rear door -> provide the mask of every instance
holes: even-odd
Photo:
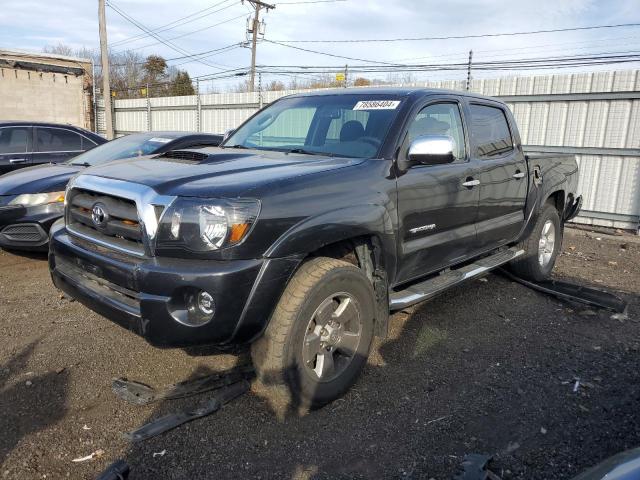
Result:
[[[0,174],[22,167],[30,165],[31,160],[30,148],[32,127],[27,126],[15,126],[13,127],[0,127]]]
[[[442,165],[429,165],[415,164],[397,178],[400,247],[397,283],[407,281],[441,269],[463,260],[474,253],[476,246],[476,223],[479,195],[479,190],[475,185],[476,168],[468,154],[468,143],[465,132],[461,101],[455,98],[428,103],[419,110],[409,125],[399,155],[406,156],[411,141],[421,135],[449,135],[456,145],[454,162]]]
[[[478,245],[481,251],[505,244],[514,239],[520,231],[524,223],[524,213],[528,178],[526,161],[517,137],[515,126],[511,124],[511,117],[504,106],[498,103],[470,100],[468,106],[472,156],[478,165],[479,184],[478,233]]]
[[[61,127],[34,127],[34,135],[33,164],[54,163],[60,163],[70,159],[77,155],[83,151],[83,137],[72,130]],[[89,141],[85,139],[88,147]]]

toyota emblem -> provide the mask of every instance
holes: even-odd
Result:
[[[105,224],[108,218],[108,214],[106,213],[105,208],[102,204],[95,204],[92,209],[91,217],[93,222],[97,227],[101,227]]]

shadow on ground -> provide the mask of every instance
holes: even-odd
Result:
[[[0,433],[0,466],[14,449],[25,437],[38,432],[57,423],[65,416],[67,410],[66,405],[68,382],[68,374],[65,370],[59,373],[51,372],[38,375],[31,375],[26,370],[30,358],[33,354],[39,341],[33,341],[13,356],[10,360],[0,367]],[[9,384],[9,379],[19,377],[19,381]],[[10,470],[5,470],[4,476],[10,475]],[[29,402],[24,400],[28,398]]]
[[[640,375],[637,352],[640,336],[637,322],[640,297],[629,293],[631,321],[613,320],[608,312],[588,312],[535,292],[492,274],[485,282],[474,282],[445,294],[431,302],[393,316],[390,339],[375,344],[363,377],[343,398],[304,417],[293,415],[300,407],[294,403],[284,406],[289,415],[279,420],[268,402],[256,395],[245,395],[210,417],[196,421],[129,448],[125,457],[133,469],[131,479],[261,478],[306,479],[397,478],[451,478],[466,453],[478,452],[494,454],[498,471],[505,479],[568,479],[602,459],[640,443]],[[148,420],[207,401],[206,394],[191,399],[159,402]],[[209,369],[198,368],[190,378],[209,373]],[[137,408],[122,402],[121,408]]]

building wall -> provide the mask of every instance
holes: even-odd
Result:
[[[4,54],[0,51],[0,59],[8,60],[35,62],[42,64],[42,68],[34,69],[12,68],[8,67],[3,64],[0,68],[0,120],[45,121],[68,124],[91,129],[91,98],[86,86],[86,75],[79,75],[47,72],[46,63],[58,66],[64,66],[64,61],[39,57],[35,58]],[[80,64],[86,72],[90,72],[90,64],[81,64],[77,62],[65,62],[77,69]]]

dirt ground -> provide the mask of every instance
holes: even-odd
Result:
[[[628,318],[612,318],[611,313],[566,304],[495,275],[465,285],[392,318],[390,339],[378,342],[361,379],[344,398],[305,417],[278,419],[266,401],[256,394],[245,395],[214,414],[132,447],[121,435],[160,415],[203,403],[207,395],[137,407],[117,399],[111,390],[111,379],[122,376],[160,386],[231,367],[244,359],[239,354],[204,355],[202,351],[159,350],[73,301],[62,299],[49,280],[45,258],[0,252],[0,479],[94,478],[115,459],[124,458],[132,467],[131,479],[255,478],[260,479],[394,478],[451,479],[466,453],[480,452],[495,455],[494,471],[505,479],[567,479],[613,453],[640,445],[640,237],[608,235],[572,229],[567,232],[555,276],[615,290],[630,302]],[[103,449],[102,457],[78,464],[71,460]]]

